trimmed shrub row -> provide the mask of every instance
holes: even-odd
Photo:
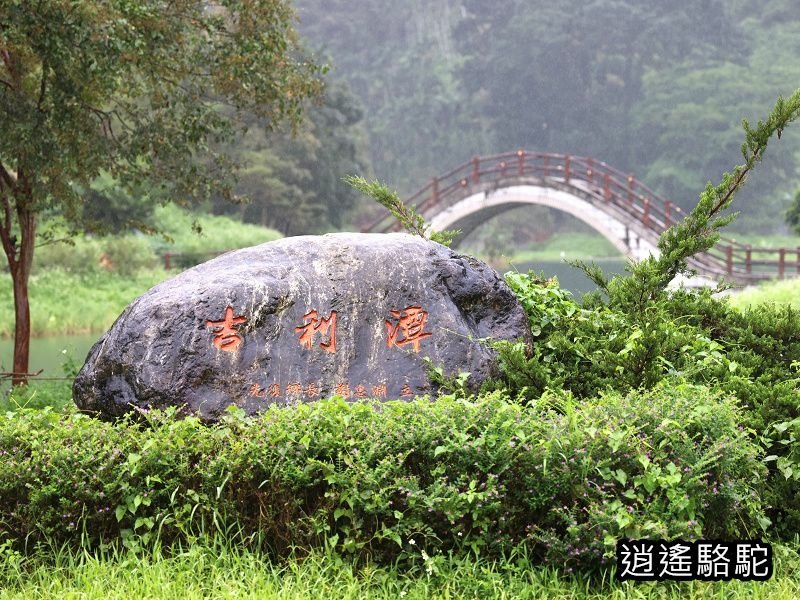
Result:
[[[612,393],[574,403],[568,393],[548,394],[527,406],[496,391],[470,401],[448,395],[433,402],[350,403],[337,399],[271,411],[253,420],[233,410],[219,426],[206,426],[191,418],[176,420],[172,414],[151,413],[144,422],[103,423],[72,411],[23,410],[0,417],[0,537],[30,544],[42,540],[92,547],[117,542],[133,547],[181,542],[206,533],[238,531],[277,555],[320,546],[384,562],[463,551],[496,557],[522,544],[540,561],[573,569],[597,568],[611,561],[618,537],[756,538],[767,524],[759,495],[765,472],[757,447],[739,426],[736,403],[701,386],[677,385],[623,395]]]

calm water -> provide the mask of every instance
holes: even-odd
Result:
[[[34,373],[42,369],[42,377],[58,377],[63,375],[63,364],[70,358],[79,365],[82,365],[91,347],[99,338],[101,334],[90,334],[92,335],[38,337],[31,340],[30,372]],[[11,372],[13,353],[13,339],[5,338],[0,338],[0,372]],[[7,381],[0,380],[0,390],[5,390]]]
[[[31,339],[31,373],[43,369],[42,376],[58,377],[63,375],[63,365],[69,357],[79,365],[82,365],[91,347],[99,338],[101,334],[72,336],[55,336]],[[544,262],[516,265],[517,269],[522,272],[533,270],[537,272],[544,271],[545,275],[558,277],[561,286],[571,291],[578,299],[585,293],[594,289],[593,283],[579,270],[571,267],[562,261]],[[13,351],[13,340],[0,337],[0,372],[11,371]],[[607,274],[623,272],[624,260],[597,261]],[[8,386],[0,381],[0,391]]]

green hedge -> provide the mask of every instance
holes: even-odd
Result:
[[[765,471],[755,446],[739,426],[735,404],[699,386],[682,385],[622,396],[614,393],[576,403],[568,394],[546,394],[539,402],[525,406],[497,392],[469,401],[450,396],[431,401],[350,404],[338,399],[271,411],[254,420],[232,412],[220,426],[205,426],[192,418],[177,420],[165,414],[148,414],[146,423],[103,423],[77,413],[23,410],[0,417],[0,537],[30,544],[40,540],[87,546],[118,542],[133,546],[189,540],[200,534],[239,531],[278,554],[324,546],[383,562],[457,552],[496,556],[522,544],[542,562],[582,570],[608,564],[618,537],[742,538],[758,536],[765,522],[759,496]]]
[[[504,375],[494,386],[533,399],[548,389],[566,389],[579,398],[589,398],[606,388],[622,394],[679,380],[709,387],[721,395],[734,397],[743,410],[741,423],[770,456],[765,498],[774,527],[771,532],[789,541],[800,531],[800,313],[791,307],[766,305],[741,312],[730,307],[726,300],[713,297],[710,289],[696,292],[677,291],[653,301],[644,311],[605,304],[599,295],[585,297],[581,305],[553,281],[546,281],[531,274],[512,273],[505,278],[520,299],[528,315],[534,340],[533,348],[505,342],[497,343]]]

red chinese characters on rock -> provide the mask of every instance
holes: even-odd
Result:
[[[301,383],[293,382],[286,385],[286,394],[289,395],[298,396],[303,394],[303,387]]]
[[[253,397],[262,398],[267,398],[267,391],[257,384],[252,384],[249,391],[249,396]]]
[[[246,323],[247,319],[243,316],[234,316],[234,312],[232,306],[227,306],[223,320],[218,321],[206,320],[206,327],[210,329],[214,334],[213,345],[220,350],[230,352],[234,352],[243,342],[243,338],[235,328],[238,325]]]
[[[334,394],[341,397],[346,398],[351,397],[352,393],[350,386],[346,383],[337,383],[334,387]]]
[[[394,322],[385,319],[387,331],[387,346],[390,348],[397,346],[401,347],[410,344],[415,352],[420,352],[420,341],[425,338],[430,337],[432,333],[424,331],[425,324],[427,319],[428,313],[419,306],[409,306],[401,311],[397,310],[390,311],[390,314],[398,321]]]
[[[279,398],[285,395],[296,398],[303,397],[307,399],[318,399],[324,395],[320,384],[311,382],[305,385],[299,382],[291,382],[283,386],[278,383],[272,383],[264,387],[256,383],[250,384],[248,396],[256,398]],[[387,398],[387,384],[383,383],[372,385],[361,384],[353,386],[346,382],[335,383],[330,393],[345,398],[350,398],[354,397],[358,399],[373,398]],[[401,397],[410,397],[414,395],[409,385],[404,384]]]
[[[299,340],[300,344],[310,351],[314,343],[315,336],[319,333],[321,337],[328,336],[328,342],[319,342],[319,346],[330,353],[336,353],[336,325],[337,311],[332,310],[327,318],[321,317],[316,310],[311,310],[303,316],[304,324],[301,326],[295,327],[295,331],[300,333]]]

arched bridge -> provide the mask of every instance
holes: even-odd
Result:
[[[493,216],[525,204],[543,205],[566,212],[585,222],[603,235],[625,256],[636,260],[658,252],[656,245],[659,235],[684,216],[684,212],[671,201],[660,196],[632,176],[594,159],[569,155],[518,150],[514,152],[485,157],[477,157],[432,180],[405,202],[417,210],[435,230],[460,229],[465,236]],[[690,260],[690,266],[701,275],[741,283],[800,275],[800,248],[757,248],[723,237],[709,252],[697,255]],[[387,214],[362,230],[374,232],[398,231],[401,225]]]

